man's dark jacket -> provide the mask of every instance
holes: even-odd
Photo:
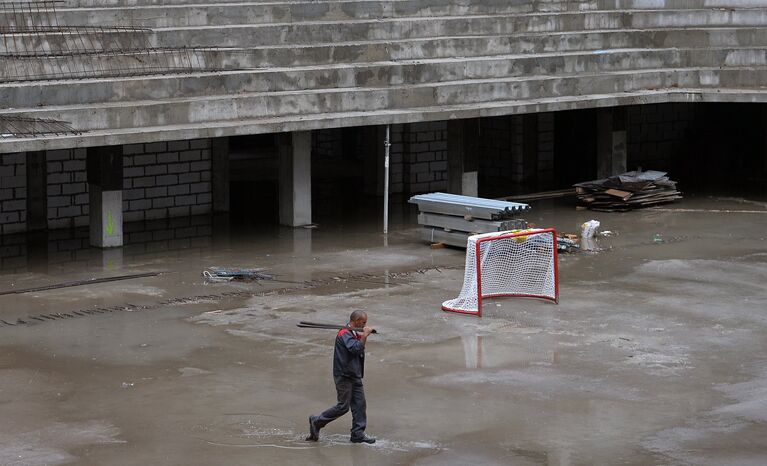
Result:
[[[348,328],[344,328],[339,331],[336,337],[335,344],[333,368],[333,377],[340,377],[357,378],[361,379],[364,375],[364,343],[360,340],[361,336],[357,334]]]

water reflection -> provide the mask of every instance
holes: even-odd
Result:
[[[53,268],[57,269],[61,266],[78,265],[106,270],[118,270],[122,268],[124,261],[133,261],[143,255],[160,252],[173,258],[173,253],[182,254],[190,250],[211,248],[213,241],[215,224],[213,216],[196,216],[140,222],[126,223],[124,228],[125,246],[118,248],[101,249],[89,246],[89,228],[64,229],[0,236],[0,273],[4,274],[28,272],[47,273]]]

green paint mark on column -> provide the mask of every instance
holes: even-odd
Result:
[[[108,211],[107,212],[107,220],[106,231],[108,236],[113,236],[114,226],[113,218],[111,210],[110,210]]]

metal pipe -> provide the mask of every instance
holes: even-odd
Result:
[[[389,199],[389,176],[390,154],[390,126],[386,124],[386,129],[384,145],[385,149],[384,164],[384,195],[383,218],[383,231],[384,235],[388,234],[388,221]]]

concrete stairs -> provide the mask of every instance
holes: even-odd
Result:
[[[703,100],[764,101],[767,78],[767,8],[747,0],[603,0],[587,2],[540,2],[473,0],[429,0],[293,2],[239,2],[194,4],[177,0],[161,7],[148,0],[101,2],[97,8],[71,0],[58,8],[59,23],[81,26],[151,28],[151,32],[110,30],[90,38],[89,51],[116,50],[120,53],[61,54],[41,60],[50,51],[77,50],[78,34],[38,33],[27,44],[28,56],[0,57],[7,64],[0,69],[0,81],[10,79],[10,70],[35,68],[41,76],[67,66],[93,70],[85,79],[44,80],[0,83],[0,114],[67,121],[84,134],[0,139],[0,152],[215,136],[317,128],[327,126],[379,124],[649,102]],[[120,77],[99,70],[127,69],[122,63],[142,61],[143,65]],[[136,33],[152,50],[136,48]],[[12,52],[7,41],[0,44],[0,53]],[[151,70],[152,56],[164,59]]]

